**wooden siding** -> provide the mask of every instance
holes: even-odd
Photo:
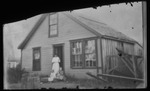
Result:
[[[32,71],[32,49],[25,49],[23,50],[22,51],[22,68],[24,68],[28,71],[30,71],[28,72]]]
[[[109,56],[118,55],[118,53],[116,49],[117,48],[118,48],[125,51],[126,52],[132,54],[134,54],[134,45],[129,43],[123,42],[112,40],[102,38],[102,51],[103,65],[103,72],[106,73],[106,65],[109,65],[106,60],[107,60],[108,55]],[[113,64],[109,64],[112,65],[117,65],[117,61],[118,59],[117,58],[113,58],[114,61]]]
[[[135,44],[134,47],[134,54],[136,55],[143,56],[143,48],[137,44]]]
[[[53,55],[51,51],[53,51],[52,46],[48,46],[50,47],[45,47],[41,48],[41,65],[42,71],[41,71],[43,74],[48,72],[49,74],[51,71],[51,65],[52,55]]]
[[[84,38],[94,37],[96,36],[92,33],[88,31],[80,25],[75,22],[61,13],[59,13],[59,17],[58,30],[59,32],[58,37],[56,37],[48,38],[48,18],[47,16],[41,25],[40,25],[38,29],[28,43],[25,48],[22,52],[23,60],[23,67],[30,69],[32,68],[32,51],[31,51],[33,47],[41,47],[41,64],[42,71],[40,73],[46,74],[50,74],[51,68],[51,61],[53,53],[53,49],[52,45],[55,44],[65,43],[64,44],[64,53],[65,69],[65,73],[67,74],[74,75],[78,77],[90,77],[85,75],[87,71],[92,71],[93,74],[96,74],[96,69],[71,69],[70,66],[70,44],[69,40],[79,39]]]
[[[134,54],[134,45],[132,44],[127,43],[123,43],[124,51],[126,53],[130,54]]]

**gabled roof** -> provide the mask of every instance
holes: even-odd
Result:
[[[45,14],[41,15],[41,16],[39,20],[38,20],[32,29],[23,41],[18,47],[18,49],[23,49],[33,35],[36,31],[45,18],[47,15],[48,14]]]
[[[139,43],[134,40],[128,37],[122,33],[117,31],[113,29],[107,25],[103,23],[89,19],[82,16],[79,16],[73,13],[65,12],[61,12],[70,18],[74,21],[79,24],[83,27],[85,28],[92,33],[98,36],[103,37],[110,37],[119,39],[133,43]],[[45,18],[48,14],[43,14],[39,20],[37,22],[25,39],[19,46],[18,49],[23,49],[33,35],[36,31]]]
[[[93,30],[94,32],[93,33],[96,35],[98,35],[102,37],[111,37],[126,41],[131,42],[137,42],[135,40],[131,38],[120,32],[119,32],[116,30],[110,27],[106,24],[101,22],[90,19],[76,14],[74,13],[68,13],[73,20],[76,18],[78,20],[74,20],[76,21],[79,20],[77,21],[84,24],[81,24],[85,27],[89,26],[88,27],[88,30],[92,32]]]

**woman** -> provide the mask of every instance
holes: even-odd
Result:
[[[60,73],[59,72],[60,67],[59,66],[60,59],[56,54],[52,59],[52,74],[51,72],[50,76],[48,80],[51,81],[55,80],[53,79],[56,78],[56,74]]]

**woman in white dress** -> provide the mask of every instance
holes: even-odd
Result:
[[[60,73],[59,72],[60,66],[59,65],[60,59],[56,54],[52,59],[52,73],[51,73],[49,78],[48,79],[49,81],[53,81],[54,79],[55,77],[56,79],[56,74]]]

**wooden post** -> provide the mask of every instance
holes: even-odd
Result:
[[[21,70],[23,68],[22,63],[22,48],[21,51],[21,56],[20,60]]]
[[[132,80],[139,81],[143,82],[145,80],[142,79],[129,77],[121,76],[114,75],[104,74],[98,74],[99,76],[103,76],[111,78],[115,78],[126,79]]]
[[[142,18],[143,24],[142,22],[143,32],[143,44],[144,54],[143,52],[144,56],[144,68],[145,66],[144,70],[144,74],[145,84],[144,84],[146,88],[147,84],[147,51],[146,53],[147,49],[147,4],[144,0],[144,2],[142,2]]]
[[[96,49],[95,47],[96,51],[96,55],[97,63],[96,61],[97,65],[96,63],[97,69],[97,75],[98,77],[99,69],[99,64],[98,60],[99,62],[98,55],[99,55],[98,51],[99,47],[98,49],[99,46],[98,45],[99,42],[97,41],[99,41],[97,37],[95,41],[95,45]]]
[[[102,69],[102,73],[104,73],[104,69],[103,58],[103,54],[102,50],[103,52],[102,45],[102,37],[100,37],[100,50],[101,54],[100,52],[101,56],[101,63]]]
[[[101,78],[92,74],[88,72],[86,74],[94,78],[103,82],[108,83],[108,81],[103,79],[104,78]]]
[[[135,56],[133,55],[132,57],[133,67],[135,79],[137,77],[136,72],[135,60]]]

